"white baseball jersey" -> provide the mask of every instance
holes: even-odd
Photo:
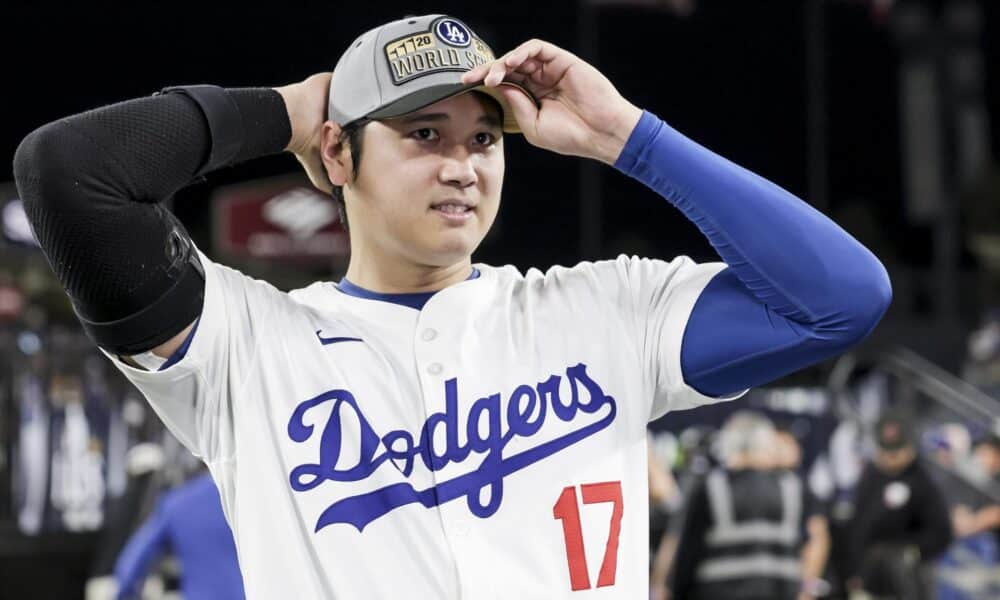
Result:
[[[696,264],[684,256],[671,262],[626,257],[540,272],[476,265],[482,275],[437,292],[421,310],[344,293],[332,282],[319,282],[288,294],[201,256],[206,276],[205,304],[197,331],[184,359],[160,372],[142,371],[112,358],[117,367],[140,389],[172,432],[210,467],[234,534],[249,598],[368,600],[388,598],[463,599],[644,598],[648,593],[647,422],[671,410],[714,401],[684,384],[679,350],[689,314],[703,288],[723,263]]]

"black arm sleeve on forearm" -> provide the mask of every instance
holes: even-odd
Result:
[[[144,352],[168,340],[200,315],[203,287],[196,264],[178,253],[178,245],[190,250],[186,232],[176,219],[158,203],[192,182],[208,165],[218,131],[197,102],[187,95],[170,93],[110,105],[52,122],[30,133],[18,147],[14,162],[15,180],[32,228],[53,270],[72,299],[74,308],[91,337],[102,347],[122,355]],[[222,104],[239,115],[224,115],[224,121],[241,129],[234,134],[230,128],[227,143],[238,147],[228,164],[283,150],[292,132],[283,100],[276,91],[266,88],[244,88],[224,91],[232,101]],[[138,323],[139,327],[120,328],[115,334],[115,323]]]

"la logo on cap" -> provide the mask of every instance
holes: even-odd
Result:
[[[446,18],[438,21],[434,29],[437,37],[447,44],[458,47],[467,47],[470,45],[472,36],[468,29],[461,23],[455,20]]]

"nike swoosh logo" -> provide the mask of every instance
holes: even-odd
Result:
[[[362,338],[344,337],[330,337],[324,338],[321,334],[321,330],[317,330],[316,333],[317,336],[322,345],[326,345],[344,342],[363,342]]]

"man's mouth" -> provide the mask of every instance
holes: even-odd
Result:
[[[471,211],[474,209],[470,206],[462,204],[446,203],[442,204],[438,204],[432,205],[433,210],[450,214],[460,214]]]
[[[431,209],[449,221],[455,223],[460,223],[472,218],[475,214],[475,206],[470,203],[457,200],[448,200],[431,205]]]

